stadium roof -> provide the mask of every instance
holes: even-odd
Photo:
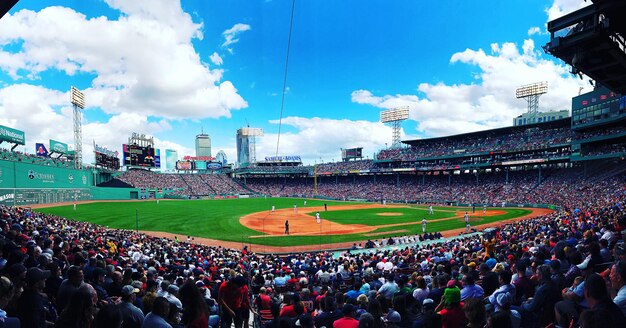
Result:
[[[537,128],[546,129],[570,127],[572,118],[568,117],[563,119],[543,123],[539,123],[517,126],[513,126],[501,128],[480,131],[456,135],[424,139],[420,139],[401,141],[404,143],[412,146],[416,146],[422,143],[429,142],[435,142],[447,140],[460,140],[479,137],[483,138],[493,136],[498,136],[508,134],[513,132],[522,131],[531,128]]]
[[[0,18],[2,18],[16,3],[20,0],[4,0],[0,2]]]

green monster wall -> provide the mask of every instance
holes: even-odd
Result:
[[[94,199],[101,200],[108,199],[119,200],[136,199],[140,193],[140,189],[130,188],[102,188],[94,186],[94,176],[99,172],[91,169],[81,170],[14,161],[0,160],[0,205],[8,205],[27,206],[32,204],[53,203],[90,200]]]

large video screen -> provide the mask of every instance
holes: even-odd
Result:
[[[150,147],[144,147],[136,145],[131,145],[123,144],[123,149],[124,165],[132,166],[155,167],[155,149]]]
[[[342,152],[342,157],[344,160],[349,159],[353,159],[362,158],[362,147],[358,147],[360,148],[343,149]]]
[[[104,166],[105,167],[116,170],[119,170],[120,166],[120,161],[118,157],[106,155],[106,154],[98,152],[96,152],[96,165]]]
[[[179,170],[192,170],[193,168],[192,162],[188,161],[177,161],[176,165],[176,169]]]

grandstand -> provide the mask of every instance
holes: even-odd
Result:
[[[177,172],[157,173],[154,143],[143,146],[129,142],[124,171],[103,164],[112,158],[105,158],[95,166],[76,169],[68,158],[54,158],[0,148],[0,327],[139,327],[232,327],[226,318],[234,319],[236,328],[245,320],[255,327],[555,327],[622,327],[626,312],[626,98],[599,85],[593,92],[572,99],[573,118],[428,139],[405,140],[401,148],[381,150],[374,159],[303,165],[300,160],[269,158],[254,165],[232,169],[203,160],[177,162]],[[38,212],[36,206],[106,200],[138,200],[170,198],[193,198],[302,197],[308,199],[334,200],[500,207],[543,207],[555,210],[537,217],[499,225],[486,230],[446,238],[439,232],[416,235],[377,235],[340,249],[321,249],[314,251],[255,252],[239,243],[178,236],[118,229]],[[614,42],[623,43],[623,21],[615,13],[624,6],[616,1],[596,0],[593,5],[548,25],[551,32],[568,24],[581,24],[560,42],[552,35],[550,51],[620,93],[626,90],[623,74],[626,65]],[[591,60],[578,63],[574,51],[601,58],[602,66]],[[8,10],[16,1],[2,3],[0,14]],[[614,25],[606,25],[604,18],[610,17]],[[612,53],[602,50],[609,43]]]

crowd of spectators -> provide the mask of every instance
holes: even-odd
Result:
[[[317,177],[317,187],[315,191],[313,178],[246,178],[247,186],[253,190],[263,194],[274,196],[293,196],[312,197],[316,195],[337,199],[366,199],[372,201],[388,201],[429,203],[467,203],[499,205],[503,203],[534,204],[568,204],[572,196],[578,194],[591,195],[597,186],[595,182],[591,183],[585,178],[582,169],[574,168],[557,169],[522,171],[498,172],[480,174],[477,178],[475,174],[445,175],[409,175],[326,177]],[[623,182],[623,178],[604,180],[598,184],[611,183],[616,186]]]
[[[189,196],[228,195],[246,193],[250,192],[224,174],[190,174],[168,173],[158,173],[146,170],[129,170],[117,176],[116,178],[136,188],[141,188],[154,189],[158,188],[174,190],[170,195]]]
[[[20,162],[48,166],[52,166],[66,168],[73,168],[75,164],[73,160],[71,161],[64,157],[58,158],[39,156],[32,154],[25,153],[17,151],[13,151],[2,148],[0,148],[0,159],[4,160]],[[88,165],[85,165],[84,168],[91,169],[92,167]]]
[[[411,246],[394,239],[389,245],[399,243],[396,248],[381,248],[382,242],[370,249],[336,255],[332,252],[298,253],[280,256],[250,253],[246,248],[237,250],[197,245],[188,237],[186,241],[152,237],[130,231],[118,230],[34,212],[27,208],[0,207],[0,323],[8,327],[89,327],[229,327],[243,327],[245,322],[256,319],[266,327],[544,327],[548,325],[591,327],[621,327],[626,313],[626,246],[623,232],[626,228],[626,184],[623,177],[607,179],[581,189],[573,189],[560,178],[542,195],[549,197],[549,192],[564,193],[563,209],[548,215],[501,226],[490,235],[475,235]],[[563,175],[580,184],[567,173],[554,172],[554,176]]]
[[[382,150],[377,156],[377,160],[398,160],[411,161],[420,158],[426,158],[453,155],[461,153],[471,154],[488,152],[511,151],[541,149],[558,144],[568,144],[575,136],[574,132],[568,128],[545,129],[533,128],[528,129],[516,131],[509,134],[494,136],[474,136],[461,139],[453,137],[445,138],[439,138],[431,140],[424,140],[413,146],[400,149],[390,149]]]
[[[339,171],[362,170],[366,170],[375,168],[376,166],[374,161],[370,159],[363,160],[359,160],[336,162],[319,164],[315,167],[317,172],[332,172]]]

